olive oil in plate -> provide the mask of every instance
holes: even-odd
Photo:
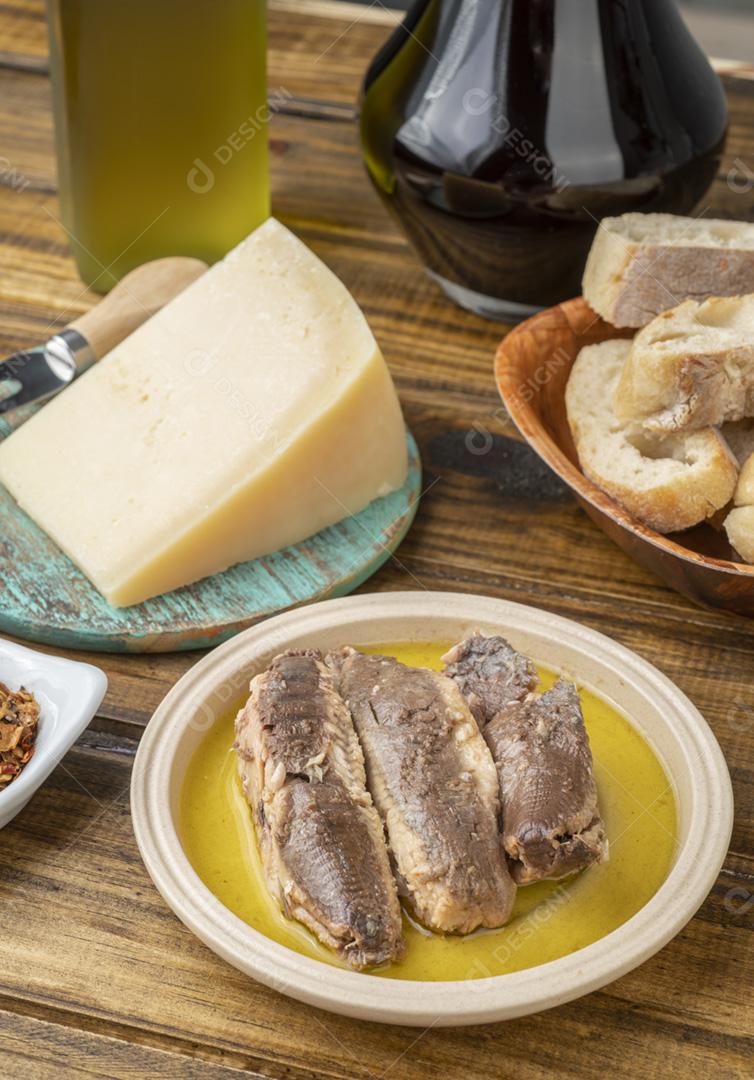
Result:
[[[586,689],[579,691],[593,753],[601,810],[610,844],[610,860],[562,881],[542,882],[519,889],[512,920],[498,930],[482,930],[464,937],[431,934],[413,923],[409,913],[404,913],[407,950],[404,960],[372,972],[390,978],[437,981],[481,978],[520,970],[563,957],[602,938],[635,914],[660,887],[672,864],[676,841],[676,807],[669,780],[650,746],[618,711]],[[233,742],[234,708],[207,732],[188,766],[183,786],[181,812],[182,841],[187,855],[200,878],[228,909],[264,935],[302,954],[339,966],[341,962],[302,926],[284,917],[266,889],[250,811],[239,785]],[[389,654],[410,665],[441,668],[440,658],[450,643],[384,645],[370,650]],[[541,669],[543,688],[551,686],[557,676]]]

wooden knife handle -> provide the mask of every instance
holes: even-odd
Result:
[[[102,357],[207,270],[207,264],[195,258],[175,256],[150,261],[129,272],[97,305],[70,324],[70,328],[78,332],[87,340],[97,359]]]

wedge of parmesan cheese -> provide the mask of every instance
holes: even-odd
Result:
[[[308,248],[276,220],[272,218],[0,445],[0,479],[25,511],[55,540],[113,606],[128,606],[302,540],[400,487],[406,479],[407,457],[404,422],[388,369],[362,312],[341,282]]]

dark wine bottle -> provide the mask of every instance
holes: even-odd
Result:
[[[369,174],[433,277],[454,301],[488,317],[514,320],[580,293],[581,274],[594,233],[601,218],[630,211],[689,213],[714,179],[725,140],[728,114],[720,81],[687,29],[673,0],[418,0],[367,70],[361,106],[361,142]]]

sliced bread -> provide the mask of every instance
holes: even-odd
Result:
[[[731,545],[743,561],[749,563],[754,563],[754,504],[734,508],[725,519],[724,526],[729,541]]]
[[[754,418],[747,417],[738,421],[734,421],[723,424],[720,430],[722,435],[738,461],[739,465],[743,467],[754,452]]]
[[[729,541],[745,562],[754,563],[754,453],[748,457],[741,470],[734,495],[735,507],[727,516],[724,525]]]
[[[629,213],[620,217],[603,219],[593,242],[582,283],[583,294],[588,304],[603,318],[617,327],[642,327],[660,313],[688,298],[700,300],[710,296],[730,296],[754,291],[754,224],[716,219],[697,219],[666,214]]]
[[[738,473],[737,462],[721,435],[711,428],[686,434],[659,436],[644,431],[640,424],[622,421],[615,417],[612,406],[615,389],[632,342],[625,340],[610,340],[581,349],[572,369],[566,391],[567,416],[582,469],[586,476],[623,506],[636,518],[661,533],[683,530],[704,521],[729,502],[735,489]]]
[[[639,332],[634,339],[616,394],[615,407],[617,415],[623,419],[642,420],[646,429],[662,432],[689,431],[740,419],[754,413],[754,294],[740,297],[714,298],[701,302],[690,300],[659,316]]]
[[[738,480],[734,496],[736,506],[754,505],[754,455],[750,455],[741,469]]]

